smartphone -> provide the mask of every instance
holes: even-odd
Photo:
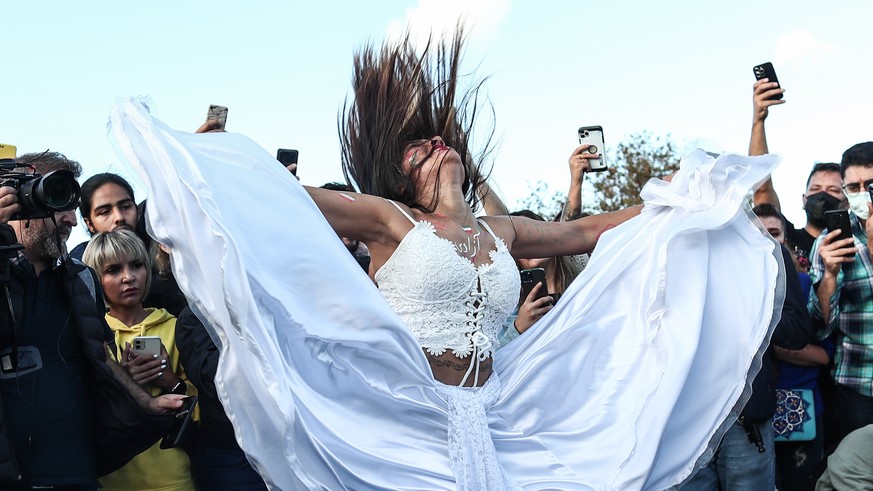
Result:
[[[580,144],[586,144],[590,145],[586,153],[599,154],[600,157],[589,159],[592,172],[599,172],[607,170],[608,166],[606,160],[602,126],[587,126],[580,127],[578,131]]]
[[[548,289],[546,281],[545,272],[543,268],[522,269],[520,272],[522,287],[522,299],[526,299],[537,283],[542,285],[537,294],[536,299],[548,296]]]
[[[276,159],[284,166],[286,167],[291,164],[295,164],[298,163],[298,150],[290,149],[278,149]],[[296,175],[296,169],[291,173]]]
[[[198,401],[198,396],[191,396],[183,399],[182,406],[176,413],[177,420],[170,432],[162,438],[160,445],[160,449],[168,449],[192,444],[196,434],[192,432],[193,428],[193,421],[194,409]]]
[[[132,344],[132,351],[141,356],[159,356],[161,352],[161,345],[162,345],[160,337],[154,336],[140,336],[135,338]]]
[[[834,210],[825,212],[826,224],[829,233],[840,228],[840,234],[836,240],[852,238],[851,226],[848,211],[846,210]]]
[[[753,70],[756,80],[760,80],[766,77],[771,82],[776,82],[780,88],[781,88],[772,63],[768,62],[753,67]],[[783,98],[783,94],[780,93],[770,98],[772,100],[778,100]]]
[[[215,120],[219,122],[220,127],[221,131],[225,129],[227,117],[228,109],[227,107],[218,105],[210,105],[207,114],[206,121]]]

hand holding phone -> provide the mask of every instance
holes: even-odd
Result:
[[[161,353],[162,343],[160,337],[156,336],[139,336],[133,339],[132,352],[141,356],[152,357],[159,356]]]
[[[545,276],[545,272],[543,268],[524,269],[520,273],[522,281],[522,295],[516,318],[514,322],[514,327],[519,334],[523,334],[528,328],[534,324],[552,308],[553,304],[553,299],[548,293],[547,283]],[[536,289],[535,297],[531,298],[531,293]]]
[[[839,229],[841,234],[831,242],[852,238],[853,237],[851,227],[848,211],[844,210],[834,210],[825,212],[826,224],[829,233]]]
[[[753,67],[753,72],[756,80],[760,80],[764,78],[768,79],[768,81],[777,83],[779,88],[781,88],[772,63],[768,62]],[[780,100],[784,97],[780,91],[770,96],[767,100]]]
[[[585,126],[579,128],[578,132],[580,145],[589,145],[582,155],[589,160],[590,167],[592,172],[600,172],[608,169],[608,165],[606,161],[603,132],[602,126]],[[584,154],[594,154],[589,157]]]
[[[209,106],[207,114],[206,121],[213,121],[213,120],[218,122],[218,129],[224,131],[226,124],[228,109],[227,107],[213,104]]]
[[[532,268],[521,270],[520,272],[522,288],[522,299],[525,299],[532,291],[535,285],[540,284],[541,286],[536,296],[537,299],[548,296],[548,290],[544,268]]]
[[[292,149],[278,149],[276,158],[282,165],[290,170],[293,175],[297,176],[297,170],[298,158],[299,154],[298,150]],[[293,167],[289,167],[289,166],[293,164]]]

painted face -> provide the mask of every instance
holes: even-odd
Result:
[[[106,183],[98,188],[93,194],[91,211],[90,215],[85,221],[91,233],[107,232],[122,228],[135,229],[137,218],[137,210],[134,201],[125,189],[115,183]]]
[[[767,216],[759,217],[759,218],[763,225],[774,239],[781,244],[784,244],[784,226],[782,220],[777,217]]]
[[[137,258],[132,260],[114,261],[104,266],[100,273],[101,280],[107,305],[111,308],[140,305],[146,293],[145,289],[148,272],[143,262]]]
[[[416,140],[407,145],[403,157],[402,168],[405,173],[416,172],[420,175],[429,175],[439,167],[445,161],[455,161],[460,162],[460,157],[454,149],[446,146],[442,138],[437,135],[429,139]]]

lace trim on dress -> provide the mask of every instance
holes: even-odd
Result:
[[[478,385],[478,365],[491,356],[498,346],[497,334],[503,321],[517,303],[519,282],[517,269],[505,243],[481,220],[482,225],[495,239],[495,249],[489,252],[490,263],[476,265],[467,258],[457,254],[453,242],[437,235],[435,227],[428,221],[414,221],[404,212],[414,225],[375,276],[382,294],[399,315],[423,348],[431,355],[438,356],[449,350],[459,358],[475,357],[464,378],[464,384],[472,372]]]

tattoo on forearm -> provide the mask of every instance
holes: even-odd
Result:
[[[107,364],[111,369],[116,379],[127,389],[137,402],[143,409],[148,409],[152,398],[151,395],[141,388],[119,364],[111,360],[107,360]]]

